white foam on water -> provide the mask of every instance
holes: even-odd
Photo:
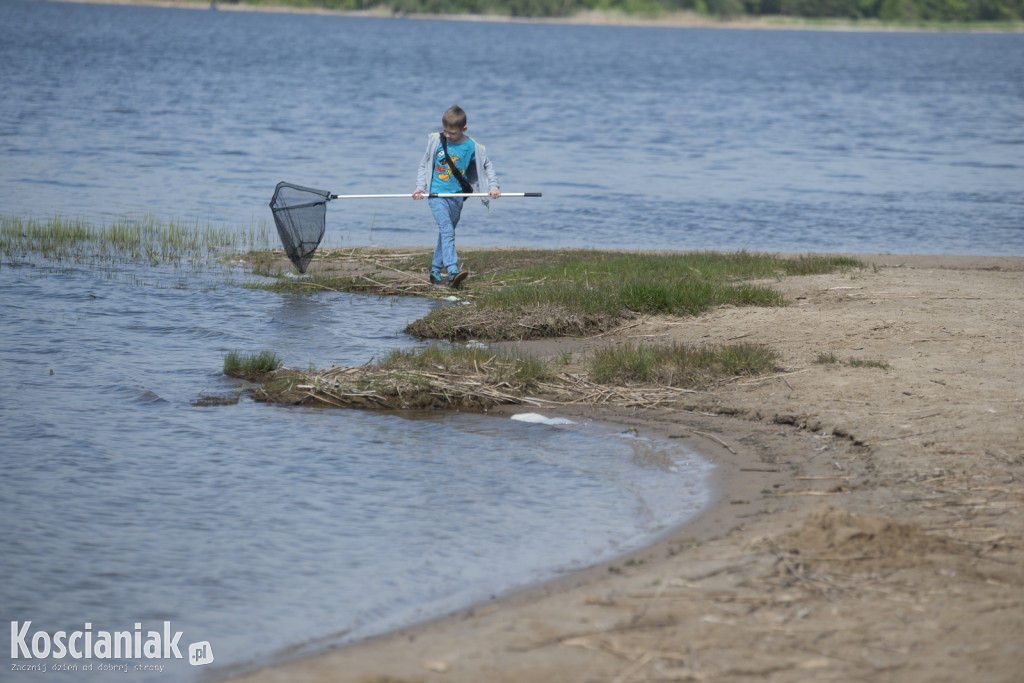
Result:
[[[510,416],[512,420],[530,423],[552,425],[564,425],[575,424],[577,423],[566,418],[550,418],[537,413],[523,413]]]

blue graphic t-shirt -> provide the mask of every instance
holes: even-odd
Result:
[[[464,192],[457,179],[452,174],[445,159],[444,147],[439,144],[435,158],[430,191],[434,193],[459,193]],[[448,152],[459,171],[466,177],[466,171],[474,160],[475,152],[475,142],[468,137],[458,144],[447,142]]]

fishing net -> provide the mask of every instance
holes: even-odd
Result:
[[[276,187],[273,197],[270,203],[277,230],[288,257],[300,273],[304,273],[325,232],[326,202],[332,197],[330,192],[303,187],[281,181]]]

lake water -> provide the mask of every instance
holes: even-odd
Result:
[[[790,33],[407,21],[9,1],[0,3],[0,214],[81,217],[99,223],[142,214],[246,228],[269,219],[267,204],[279,179],[345,193],[410,192],[427,135],[453,101],[468,109],[470,132],[487,144],[507,191],[543,191],[543,199],[509,199],[467,209],[457,239],[466,245],[1005,254],[1024,256],[1024,35]],[[674,445],[624,435],[599,424],[531,424],[472,415],[394,414],[284,408],[242,400],[234,406],[196,407],[197,398],[237,391],[220,370],[227,351],[273,349],[291,366],[354,365],[417,342],[398,331],[437,304],[417,299],[281,295],[239,287],[251,276],[231,269],[47,261],[31,255],[4,255],[0,268],[2,319],[0,418],[0,623],[31,621],[34,632],[159,630],[165,620],[184,633],[179,646],[209,640],[217,658],[212,668],[170,662],[160,681],[222,675],[227,667],[306,652],[410,623],[622,553],[696,513],[710,498],[708,463]],[[433,243],[434,226],[423,202],[339,200],[328,205],[329,244],[402,246]],[[467,63],[452,64],[451,44],[461,45]],[[93,671],[88,679],[115,679],[124,674]]]
[[[411,192],[427,136],[453,101],[467,109],[470,133],[486,144],[507,191],[543,191],[545,198],[498,201],[489,217],[475,201],[459,229],[459,244],[846,252],[1024,254],[1024,35],[735,31],[469,23],[91,6],[7,0],[0,4],[2,100],[0,104],[0,211],[21,215],[71,215],[103,220],[133,212],[235,225],[265,219],[273,187],[282,180],[342,194]],[[328,207],[328,238],[344,244],[433,245],[433,223],[424,205],[397,199],[333,201]],[[456,64],[452,44],[466,57]]]

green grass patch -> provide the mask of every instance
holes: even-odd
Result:
[[[475,272],[504,267],[503,279],[507,281],[537,284],[571,282],[589,290],[605,284],[646,280],[676,282],[682,280],[701,280],[711,282],[773,278],[789,275],[803,275],[829,273],[840,267],[859,267],[861,263],[850,258],[812,255],[785,258],[774,255],[746,251],[732,252],[706,252],[666,253],[614,252],[577,250],[548,252],[539,250],[509,251],[503,254],[499,252],[470,252],[465,258],[465,264]]]
[[[223,371],[226,375],[243,379],[254,381],[258,380],[281,367],[282,363],[278,355],[270,351],[262,351],[254,353],[244,353],[236,350],[226,353],[224,360]]]
[[[677,254],[627,254],[608,252],[570,252],[557,255],[555,261],[515,268],[502,275],[508,286],[482,292],[477,304],[481,307],[522,307],[544,304],[568,306],[588,314],[619,315],[624,311],[684,315],[696,315],[716,305],[783,305],[783,296],[771,288],[743,281],[827,272],[856,263],[849,260],[829,257],[801,257],[790,259],[742,251],[734,253],[704,252]],[[476,269],[474,253],[471,262]]]
[[[742,251],[734,253],[710,252],[655,254],[588,251],[535,251],[470,252],[464,261],[474,274],[469,288],[475,296],[474,305],[461,310],[439,309],[408,327],[406,331],[427,338],[509,340],[546,336],[586,334],[609,326],[609,321],[642,314],[698,315],[716,306],[784,306],[783,295],[769,286],[751,281],[824,273],[861,266],[859,261],[843,257],[807,256],[788,258]],[[511,312],[514,317],[544,317],[544,311],[556,312],[548,316],[568,321],[560,331],[558,325],[506,324],[507,315],[495,313],[495,320],[489,320],[486,311]],[[497,280],[501,286],[489,286]]]
[[[594,382],[626,384],[658,384],[667,386],[702,387],[722,379],[745,375],[758,375],[775,369],[778,356],[773,350],[753,344],[691,346],[680,344],[661,346],[628,343],[596,351],[591,362],[590,375]]]

